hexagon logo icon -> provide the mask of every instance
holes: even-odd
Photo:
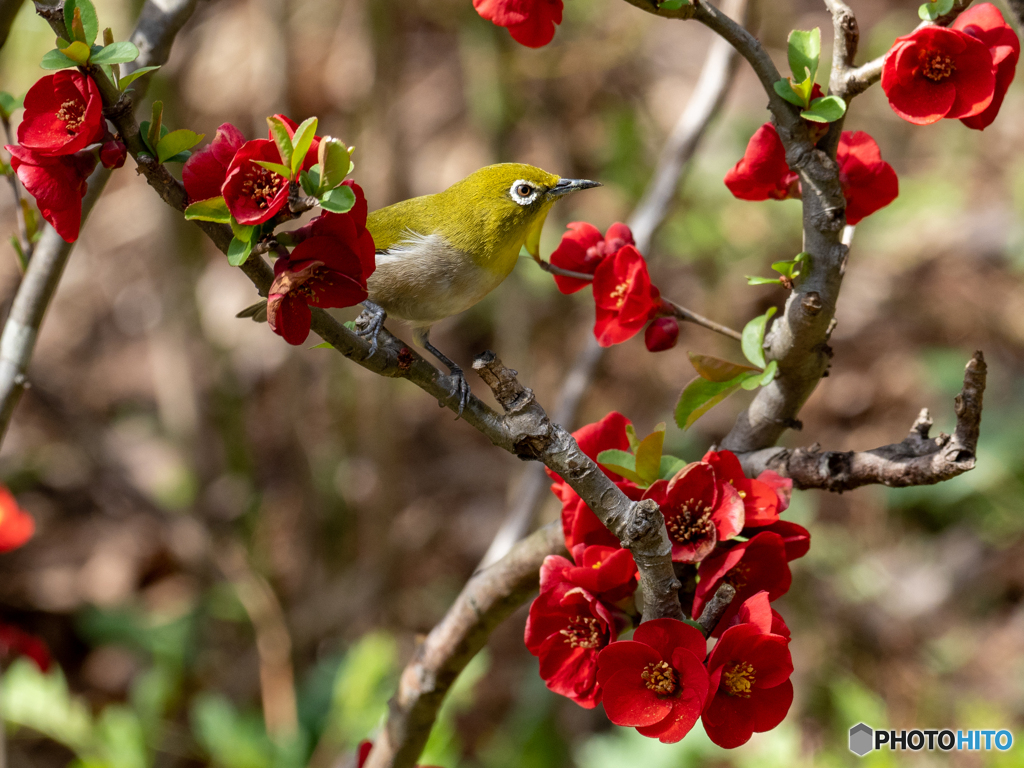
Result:
[[[873,729],[869,726],[863,723],[859,723],[849,729],[849,748],[851,752],[861,757],[873,750]]]

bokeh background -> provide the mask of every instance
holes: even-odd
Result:
[[[250,282],[151,192],[129,165],[116,174],[83,230],[43,329],[25,395],[0,454],[0,477],[38,521],[35,540],[0,559],[0,618],[44,637],[58,666],[46,677],[22,660],[2,681],[11,767],[340,768],[379,723],[400,668],[470,575],[514,500],[525,467],[406,382],[379,378],[327,350],[293,349],[263,326],[233,316],[257,297]],[[862,719],[876,727],[1007,728],[1024,738],[1024,154],[1024,87],[1015,82],[995,123],[982,134],[953,121],[919,128],[896,119],[877,86],[855,101],[846,125],[871,132],[900,176],[900,198],[858,226],[838,313],[833,366],[785,444],[865,449],[901,440],[923,406],[948,431],[965,362],[982,348],[991,366],[977,470],[934,488],[796,494],[788,516],[813,531],[811,553],[794,564],[794,588],[776,605],[792,627],[797,699],[784,725],[729,753],[710,744],[699,727],[679,745],[661,746],[546,691],[522,642],[525,609],[504,624],[458,682],[422,761],[450,768],[503,768],[853,765],[845,731]],[[165,102],[165,122],[207,133],[228,120],[255,137],[273,112],[319,117],[321,130],[355,145],[356,176],[373,208],[443,188],[484,164],[514,160],[605,183],[554,208],[541,249],[550,254],[568,221],[585,219],[602,228],[628,217],[651,175],[661,146],[692,91],[712,37],[698,24],[658,20],[618,0],[566,0],[565,22],[544,50],[523,49],[459,0],[203,0],[148,94]],[[766,114],[764,94],[743,62],[733,90],[680,185],[678,200],[646,256],[664,295],[735,328],[784,299],[784,292],[743,280],[800,251],[799,202],[737,202],[721,182]],[[480,349],[493,348],[553,408],[567,367],[590,335],[594,309],[588,295],[560,296],[549,277],[525,259],[509,280],[476,308],[435,328],[434,342],[465,366]],[[726,433],[750,394],[735,395],[683,434],[670,421],[679,390],[693,376],[686,350],[742,359],[736,344],[686,326],[677,350],[651,355],[638,337],[606,353],[573,427],[619,409],[644,433],[669,420],[668,450],[693,460]],[[35,66],[53,36],[26,4],[0,57],[0,88],[20,95],[43,73]],[[751,24],[781,63],[788,29],[823,26],[827,60],[831,25],[822,5],[808,0],[757,1]],[[917,23],[915,1],[854,0],[863,32],[862,59],[880,54]],[[867,765],[1024,765],[1024,747],[1002,754],[874,755]],[[101,21],[125,39],[139,3],[97,0]],[[0,300],[6,311],[19,279],[14,252],[1,247]],[[15,232],[10,190],[0,187],[0,232]],[[559,508],[551,496],[540,516],[553,520]]]

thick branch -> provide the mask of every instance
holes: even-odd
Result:
[[[977,351],[967,365],[962,390],[955,400],[957,423],[953,436],[942,434],[934,438],[928,437],[933,421],[927,409],[923,409],[904,441],[868,451],[821,451],[819,446],[791,450],[776,448],[761,450],[740,456],[746,473],[753,477],[768,468],[793,479],[795,488],[804,489],[816,488],[828,491],[841,492],[870,484],[903,487],[935,484],[952,478],[974,468],[976,461],[976,448],[979,435],[987,368],[982,352]]]
[[[386,726],[378,737],[364,768],[386,768],[412,766],[421,753],[432,728],[437,711],[453,682],[471,659],[485,644],[491,632],[537,591],[540,567],[547,555],[564,554],[565,547],[560,525],[556,522],[541,529],[513,546],[505,557],[471,578],[443,619],[426,637],[403,672],[396,695],[391,702]]]
[[[716,591],[712,598],[705,606],[697,622],[701,625],[702,631],[705,637],[709,637],[714,631],[722,617],[735,597],[736,593],[735,587],[727,583],[723,583]]]

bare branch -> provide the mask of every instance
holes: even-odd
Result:
[[[859,29],[856,18],[851,8],[842,0],[824,0],[832,16],[834,31],[833,58],[830,79],[830,93],[841,95],[846,80],[847,72],[852,68],[859,42]]]
[[[698,621],[705,637],[709,637],[714,631],[722,617],[735,597],[736,589],[731,584],[723,583],[705,606]]]
[[[822,452],[819,446],[791,450],[778,448],[771,448],[740,455],[745,472],[753,477],[768,468],[793,479],[795,488],[842,492],[870,484],[903,487],[935,484],[952,478],[974,468],[976,461],[976,448],[979,435],[987,368],[982,351],[977,351],[967,365],[962,390],[955,400],[957,423],[953,436],[942,434],[934,438],[929,437],[932,420],[927,409],[923,409],[904,441],[868,451]]]
[[[565,547],[560,525],[554,522],[514,545],[505,557],[471,578],[442,620],[426,637],[403,672],[396,695],[391,701],[386,725],[377,739],[364,768],[408,768],[413,765],[424,747],[443,699],[454,681],[470,660],[486,643],[491,631],[527,601],[538,588],[540,566],[548,555],[564,554]]]
[[[12,188],[15,205],[18,230],[18,243],[26,263],[30,260],[34,249],[34,243],[30,240],[21,191],[21,185],[16,173],[12,172],[7,176]],[[3,126],[6,143],[10,145],[14,143],[9,120],[5,117],[0,116],[0,120]]]
[[[671,315],[678,320],[696,324],[737,341],[742,340],[742,334],[735,330],[710,320],[667,299],[662,298],[662,307],[671,311]]]

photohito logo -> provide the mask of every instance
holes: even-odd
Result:
[[[876,730],[864,723],[859,723],[849,729],[849,750],[862,758],[871,751],[881,749],[919,751],[923,750],[960,751],[987,751],[991,750],[1008,751],[1013,745],[1013,736],[1009,730],[983,730],[953,731],[948,729],[906,730]]]

